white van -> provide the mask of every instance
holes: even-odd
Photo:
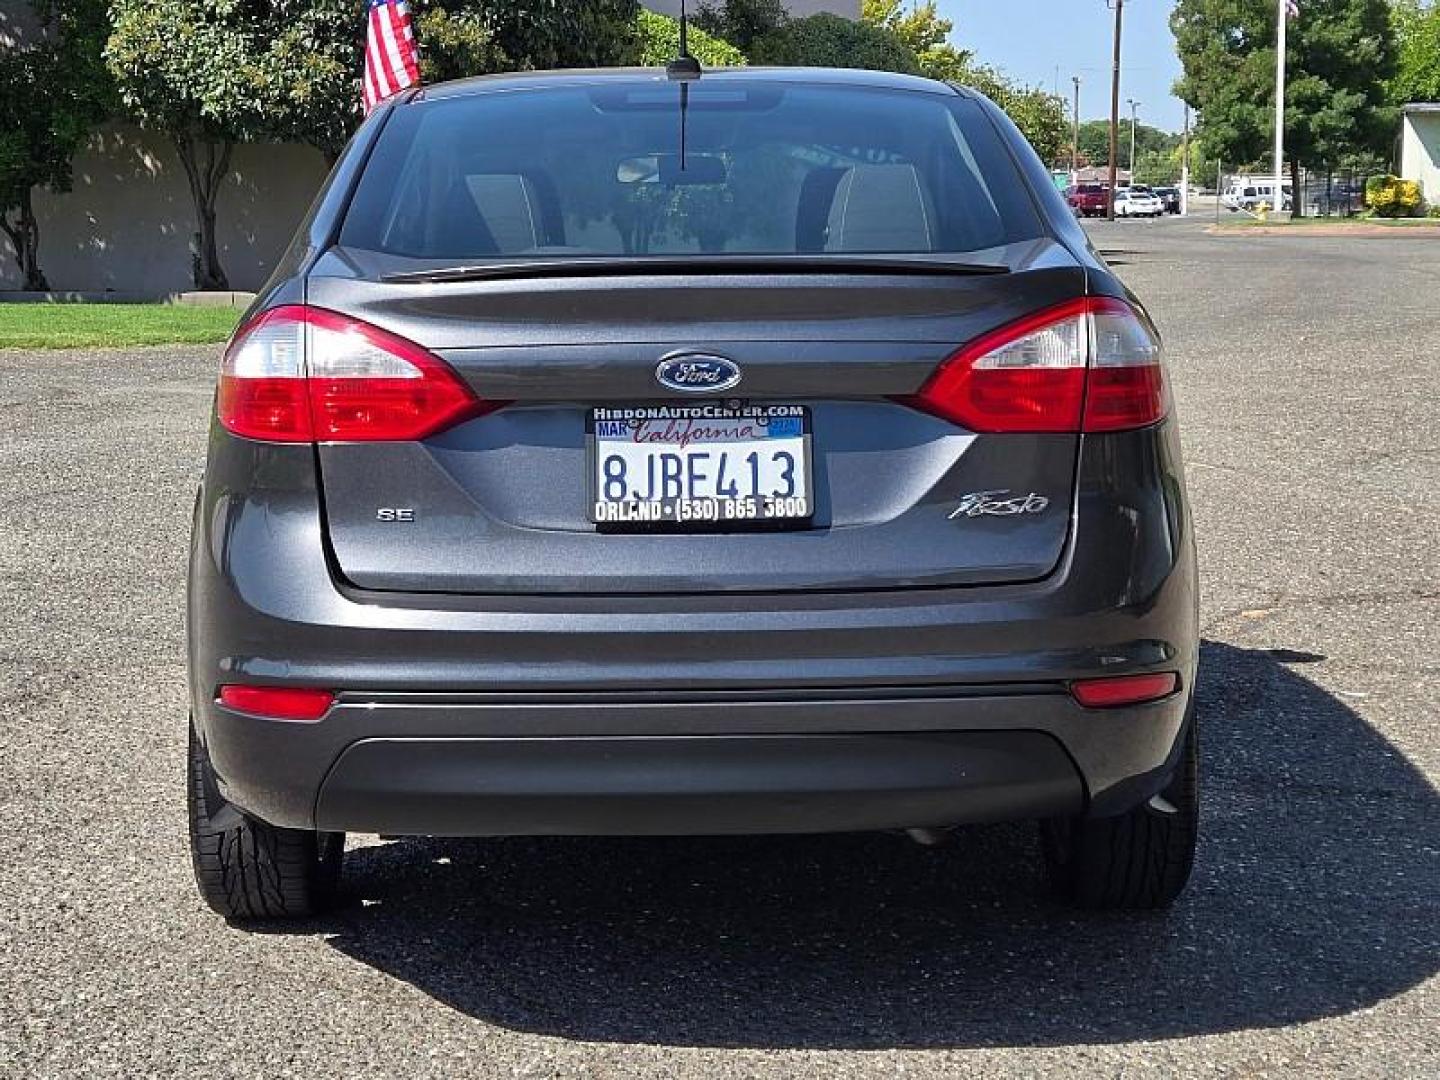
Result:
[[[1232,181],[1221,197],[1221,203],[1234,212],[1242,210],[1252,211],[1262,202],[1272,209],[1277,208],[1276,186],[1272,178],[1240,178]],[[1283,203],[1282,210],[1290,210],[1292,203],[1292,188],[1286,183],[1283,187]]]

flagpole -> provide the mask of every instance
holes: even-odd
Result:
[[[1277,214],[1283,210],[1283,171],[1286,64],[1288,8],[1292,0],[1277,0],[1277,44],[1274,145],[1275,193],[1276,205],[1272,208]]]

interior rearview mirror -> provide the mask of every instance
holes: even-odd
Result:
[[[617,166],[616,179],[621,184],[658,183],[668,186],[695,185],[718,185],[726,182],[728,171],[724,159],[716,155],[689,153],[682,160],[679,154],[665,154],[647,155],[623,159]]]

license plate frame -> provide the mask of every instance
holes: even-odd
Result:
[[[600,532],[717,532],[809,528],[815,514],[812,409],[790,402],[715,401],[618,403],[586,408],[586,466],[587,518]],[[600,424],[624,424],[631,432],[642,426],[665,425],[651,433],[682,436],[699,426],[743,428],[747,424],[766,430],[776,421],[785,426],[782,434],[743,438],[738,429],[730,439],[696,437],[682,443],[660,439],[650,445],[656,453],[666,453],[660,447],[671,447],[689,461],[691,451],[736,453],[741,460],[754,447],[768,447],[774,453],[798,452],[798,495],[791,495],[684,498],[621,501],[601,498],[601,447],[623,441],[613,433],[600,434]],[[613,506],[651,507],[626,513],[601,510]],[[655,481],[647,474],[646,487],[653,493]],[[696,503],[713,504],[702,514]],[[755,505],[745,506],[741,501],[750,497]],[[798,421],[798,434],[789,430]],[[630,456],[647,455],[643,450]],[[758,472],[750,479],[760,480]]]

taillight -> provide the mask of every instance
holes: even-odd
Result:
[[[238,330],[224,356],[217,403],[220,422],[232,433],[254,439],[283,442],[340,441],[396,441],[420,439],[499,406],[479,399],[446,363],[414,343],[349,316],[313,307],[292,305],[269,309]]]
[[[1134,309],[1122,300],[1105,297],[1089,297],[1066,302],[986,334],[945,360],[910,403],[978,432],[1103,432],[1143,427],[1162,419],[1169,406],[1158,341]]]
[[[218,699],[221,704],[233,710],[271,719],[298,721],[314,721],[320,719],[329,709],[336,698],[331,690],[313,688],[239,685],[227,685],[220,688]]]

